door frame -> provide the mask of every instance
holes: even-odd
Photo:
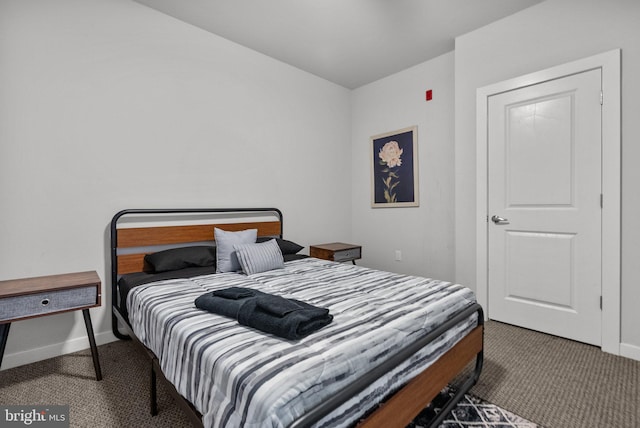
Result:
[[[602,220],[602,350],[620,356],[621,255],[621,53],[619,48],[607,52],[476,89],[476,276],[476,293],[478,301],[485,309],[485,316],[489,318],[490,310],[488,306],[488,213],[488,100],[490,96],[598,68],[602,70],[602,90],[603,94],[602,117],[602,191],[603,197]]]

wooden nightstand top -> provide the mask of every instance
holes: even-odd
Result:
[[[0,298],[32,294],[49,291],[61,290],[96,285],[100,291],[100,279],[95,271],[88,271],[84,272],[79,272],[17,279],[0,281]]]
[[[338,251],[359,248],[362,246],[358,245],[350,244],[346,243],[336,242],[334,243],[329,243],[314,245],[309,248],[314,247],[320,249],[330,251]]]

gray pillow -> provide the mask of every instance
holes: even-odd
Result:
[[[234,245],[241,244],[255,243],[257,236],[257,229],[251,229],[235,232],[224,231],[218,228],[214,228],[214,235],[217,249],[216,256],[216,272],[219,273],[240,271],[241,267],[234,249]]]
[[[241,244],[233,245],[243,271],[248,275],[276,269],[280,269],[284,268],[283,254],[276,240],[274,239],[263,243]]]

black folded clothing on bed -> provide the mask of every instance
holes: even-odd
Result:
[[[285,298],[251,289],[239,287],[232,287],[207,293],[197,298],[195,302],[196,307],[221,315],[236,319],[241,324],[291,340],[299,339],[331,323],[333,318],[328,309],[320,308],[298,300]]]
[[[262,293],[256,290],[251,289],[242,287],[230,287],[225,289],[213,291],[212,294],[215,296],[221,297],[227,299],[231,299],[235,300],[242,299],[248,297],[252,297]]]
[[[218,290],[201,295],[195,301],[196,307],[213,313],[225,316],[230,318],[237,319],[240,307],[248,301],[248,300],[264,294],[260,291],[241,287],[229,287],[229,288]]]
[[[238,315],[238,323],[292,340],[300,339],[332,322],[333,316],[329,314],[329,309],[320,308],[295,299],[286,299],[279,296],[267,295],[251,299],[241,306]]]
[[[283,297],[272,295],[266,295],[256,300],[256,304],[258,308],[272,315],[279,317],[283,317],[292,312],[304,308],[296,300],[283,298]]]

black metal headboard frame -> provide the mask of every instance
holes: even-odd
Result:
[[[280,225],[279,237],[283,238],[283,216],[281,211],[276,208],[183,208],[179,209],[126,209],[119,212],[112,218],[110,226],[111,250],[111,287],[112,309],[112,332],[118,339],[127,340],[131,339],[128,335],[122,334],[118,329],[118,318],[126,322],[118,303],[118,292],[117,287],[118,279],[118,267],[117,258],[118,254],[117,229],[118,221],[123,217],[130,215],[159,214],[232,214],[236,213],[239,215],[253,213],[272,213],[278,218]]]

